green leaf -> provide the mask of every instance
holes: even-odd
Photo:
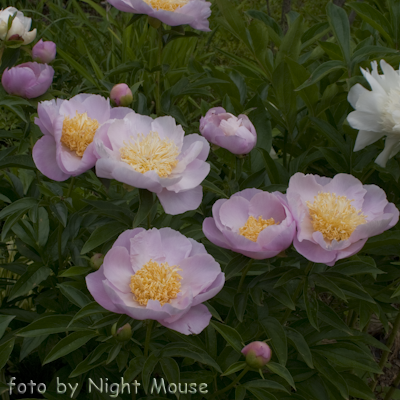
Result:
[[[326,357],[330,361],[342,368],[353,368],[358,370],[381,374],[382,372],[372,357],[373,356],[368,356],[359,348],[357,346],[344,343],[339,343],[335,344],[331,344],[321,345],[314,348],[313,352],[317,352],[321,355]]]
[[[103,313],[108,311],[106,310],[96,302],[91,302],[83,307],[80,311],[77,312],[71,321],[69,325],[72,325],[76,320],[90,316],[94,314],[98,314]]]
[[[324,357],[322,357],[317,353],[313,353],[313,357],[315,366],[317,370],[327,378],[328,378],[331,383],[337,388],[344,399],[349,399],[349,390],[346,383],[342,377],[329,363]]]
[[[63,50],[59,48],[57,48],[57,54],[59,55],[69,64],[81,75],[93,85],[101,89],[92,75],[86,68],[76,61],[73,57]]]
[[[0,315],[0,339],[1,339],[10,322],[15,318],[15,315],[8,315],[10,316],[4,315]]]
[[[241,351],[243,347],[243,341],[240,335],[234,328],[227,325],[222,324],[218,322],[212,321],[211,323],[214,328],[220,333],[229,345],[239,353],[241,353]]]
[[[222,373],[221,369],[215,360],[204,350],[198,347],[188,343],[177,342],[175,343],[171,343],[165,346],[162,350],[160,356],[163,357],[177,357],[190,358],[199,362],[210,366],[214,368],[218,372]]]
[[[142,371],[146,358],[147,357],[141,356],[133,358],[130,362],[129,365],[124,374],[124,380],[129,383],[133,381],[136,376]]]
[[[327,4],[326,10],[328,18],[329,23],[333,31],[338,43],[340,47],[345,61],[348,66],[350,65],[351,52],[350,43],[350,26],[347,14],[344,9],[336,5],[331,2]]]
[[[70,334],[57,343],[47,355],[43,361],[43,365],[47,364],[76,350],[87,343],[91,339],[99,335],[98,333],[91,331],[83,331],[79,332],[74,332]]]
[[[289,393],[287,389],[282,385],[274,381],[263,379],[264,380],[258,379],[260,380],[254,380],[248,381],[243,384],[243,387],[248,388],[262,388],[276,390],[283,391],[287,393]]]
[[[285,366],[287,361],[287,341],[285,332],[280,322],[276,318],[272,317],[267,317],[260,321],[262,325],[268,336],[271,340],[270,344],[272,345],[273,349],[279,360],[280,364]]]
[[[245,44],[248,49],[253,50],[248,39],[247,32],[243,17],[239,13],[229,0],[216,0],[216,2],[225,20],[219,20],[223,25],[229,29],[229,31]]]
[[[307,279],[306,278],[305,282],[303,290],[303,294],[306,310],[307,315],[310,323],[315,329],[319,331],[318,320],[318,310],[319,302],[317,301],[317,297],[315,292],[311,292],[309,296],[308,289],[309,284]]]
[[[355,260],[351,260],[340,263],[336,263],[333,267],[329,268],[329,272],[333,272],[338,273],[349,276],[357,275],[370,274],[374,275],[379,274],[383,274],[384,272],[376,267],[376,264],[374,259],[370,257],[361,257],[357,256]]]
[[[4,367],[9,359],[9,358],[14,347],[15,338],[13,338],[0,345],[0,370]]]
[[[69,277],[85,275],[85,277],[88,273],[93,272],[93,269],[90,267],[85,267],[75,266],[77,267],[72,267],[68,269],[61,272],[58,276],[59,277]]]
[[[249,260],[248,258],[240,254],[239,254],[232,258],[229,262],[224,269],[225,277],[226,281],[232,278],[241,271],[248,264]]]
[[[40,345],[48,336],[49,335],[41,335],[43,336],[31,337],[25,337],[22,344],[21,349],[19,360],[20,361],[21,361]]]
[[[347,302],[346,296],[338,286],[328,278],[325,276],[321,274],[316,274],[312,276],[312,278],[316,285],[327,289],[333,294],[335,295],[346,302]]]
[[[346,4],[350,7],[366,22],[379,32],[392,46],[393,44],[393,31],[389,22],[383,14],[376,8],[367,3],[354,2]]]
[[[289,327],[285,327],[285,331],[287,338],[290,342],[297,350],[309,367],[313,369],[314,368],[312,356],[311,351],[309,347],[302,334],[297,331],[294,329]]]
[[[13,203],[2,209],[0,213],[0,220],[4,219],[10,215],[20,211],[22,211],[26,212],[38,204],[38,200],[34,198],[23,198],[13,202]]]
[[[12,155],[14,156],[5,157],[4,159],[0,160],[0,169],[15,167],[19,168],[36,170],[36,166],[33,160],[31,155]]]
[[[134,228],[140,225],[146,218],[149,214],[153,206],[153,193],[145,189],[139,189],[139,209],[135,217],[133,225]]]
[[[344,332],[348,333],[352,336],[352,331],[331,307],[327,306],[325,303],[320,301],[319,304],[319,308],[318,315],[319,319],[332,326]]]
[[[256,388],[249,388],[249,391],[254,395],[257,400],[277,400],[277,398],[268,391],[264,389]]]
[[[13,287],[10,293],[8,300],[10,302],[16,298],[24,295],[40,284],[44,280],[52,273],[52,270],[48,267],[36,264],[31,264],[28,268],[26,272],[19,278],[17,282]]]
[[[320,65],[315,69],[311,75],[308,80],[307,80],[301,85],[294,90],[299,91],[316,83],[332,72],[341,69],[345,71],[346,67],[342,61],[336,60],[332,60],[324,63]]]
[[[86,295],[80,290],[66,283],[62,283],[57,285],[63,295],[72,303],[76,305],[81,308],[85,306],[91,302],[91,301],[87,295]]]
[[[18,336],[28,337],[32,337],[44,335],[49,334],[66,332],[69,324],[73,316],[61,315],[51,315],[39,318],[27,326],[23,328],[18,332]]]
[[[275,66],[277,66],[287,57],[288,57],[294,60],[297,60],[299,56],[301,47],[301,38],[303,31],[303,17],[298,15],[295,20],[290,26],[281,43],[279,46],[279,50],[276,56],[275,62]]]
[[[298,63],[287,57],[286,56],[285,61],[289,68],[292,80],[294,87],[300,87],[309,77],[309,73],[305,67]],[[319,98],[319,91],[318,86],[315,84],[307,87],[299,91],[299,95],[303,100],[312,114],[314,114],[315,106],[318,102]]]
[[[292,376],[288,370],[287,369],[287,368],[280,364],[270,361],[266,366],[266,368],[270,370],[272,372],[278,375],[288,382],[288,384],[294,388],[296,390],[295,384]]]
[[[237,293],[234,298],[234,309],[237,317],[240,322],[244,321],[243,320],[243,317],[246,310],[247,303],[248,297],[247,293]]]
[[[279,172],[274,160],[271,157],[269,153],[265,150],[261,148],[257,149],[259,150],[263,158],[263,159],[268,176],[272,184],[278,184],[280,183]]]
[[[376,398],[374,394],[365,382],[357,376],[349,373],[343,373],[343,377],[347,384],[349,390],[349,394],[353,397],[365,400],[375,400]]]
[[[160,359],[160,364],[163,372],[169,384],[170,383],[176,383],[180,382],[180,371],[179,366],[176,361],[172,358],[165,358],[165,357]],[[177,397],[179,397],[179,393],[176,393]]]
[[[146,360],[143,366],[142,373],[143,388],[146,394],[147,394],[150,381],[150,378],[153,371],[159,361],[158,352],[152,352]]]
[[[202,183],[202,187],[206,190],[217,194],[224,198],[228,198],[228,195],[221,189],[211,182],[209,180],[205,179]]]
[[[111,222],[97,228],[93,231],[91,235],[84,245],[81,251],[82,255],[87,253],[97,247],[110,240],[122,232],[126,229],[126,225],[119,222]]]
[[[221,376],[227,376],[242,370],[247,366],[247,363],[244,361],[238,361],[240,362],[236,362],[229,366],[226,370]]]

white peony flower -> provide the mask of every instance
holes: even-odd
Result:
[[[355,110],[348,115],[347,119],[351,127],[359,130],[355,145],[354,151],[358,151],[375,142],[386,135],[385,144],[385,148],[375,161],[380,166],[385,167],[388,160],[400,151],[400,78],[399,71],[395,71],[390,65],[381,59],[380,65],[383,72],[383,76],[378,73],[378,65],[376,61],[371,63],[372,71],[361,69],[372,90],[370,91],[366,89],[361,85],[357,84],[351,88],[348,96],[348,100]]]
[[[8,7],[5,9],[0,11],[0,40],[15,40],[22,39],[25,46],[30,43],[36,38],[36,29],[30,30],[32,21],[31,18],[25,17],[23,13],[19,11],[14,7]],[[16,12],[16,15],[11,26],[8,30],[8,24],[9,18],[13,16]]]

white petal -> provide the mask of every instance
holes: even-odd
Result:
[[[385,144],[385,148],[375,161],[377,164],[384,168],[386,165],[387,161],[397,153],[400,149],[399,137],[394,136],[390,136],[386,138]]]
[[[361,150],[367,146],[375,142],[384,136],[384,132],[377,132],[362,130],[360,130],[357,137],[354,149],[355,152]]]
[[[382,130],[382,127],[379,121],[381,119],[379,114],[370,113],[362,111],[352,111],[348,116],[347,119],[349,123],[354,129],[363,130],[373,131],[378,132]]]

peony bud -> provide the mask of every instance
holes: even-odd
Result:
[[[90,265],[93,269],[98,270],[101,266],[103,263],[104,259],[104,255],[100,254],[101,253],[97,253],[93,255],[90,260]]]
[[[225,111],[225,109],[221,107],[216,107],[209,110],[204,117],[201,118],[200,123],[200,132],[207,140],[215,145],[219,146],[228,150],[232,153],[238,155],[243,155],[247,154],[256,146],[257,140],[257,136],[255,128],[247,116],[242,114],[237,117]]]
[[[128,341],[131,339],[132,335],[132,330],[130,324],[128,323],[121,327],[117,330],[117,323],[116,323],[111,327],[111,332],[114,337],[117,341],[122,342]]]
[[[123,106],[125,107],[131,104],[133,100],[132,92],[131,91],[127,84],[123,83],[122,83],[115,85],[112,89],[110,95],[112,101],[118,106]]]
[[[270,348],[265,342],[255,341],[245,346],[242,350],[242,354],[244,354],[246,358],[246,362],[249,367],[256,369],[262,368],[264,366],[269,362],[272,356],[272,352]]]
[[[47,64],[54,60],[56,55],[56,45],[54,42],[50,41],[43,42],[42,38],[40,41],[36,43],[34,47],[32,49],[32,57],[34,61],[41,63],[45,63]]]
[[[46,64],[39,64],[35,62],[28,62],[5,70],[2,75],[1,82],[5,90],[8,94],[20,96],[29,99],[38,97],[44,94],[48,90],[52,83],[54,74],[54,69]]]

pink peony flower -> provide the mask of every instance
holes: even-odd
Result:
[[[129,106],[132,102],[133,99],[132,92],[127,84],[123,83],[121,83],[114,86],[111,91],[110,94],[111,101],[117,105],[118,106]]]
[[[248,365],[252,368],[257,369],[261,368],[267,364],[270,360],[272,356],[272,352],[270,348],[265,342],[256,341],[247,345],[243,348],[241,352],[246,356],[246,361]]]
[[[39,103],[38,108],[39,118],[35,118],[35,124],[39,126],[44,136],[37,141],[33,149],[33,158],[37,167],[45,176],[56,181],[63,181],[72,176],[80,175],[93,167],[97,159],[94,152],[93,138],[99,126],[111,118],[123,118],[131,109],[124,108],[112,109],[108,100],[99,95],[79,94],[68,100],[58,99]]]
[[[12,95],[20,96],[29,99],[38,97],[44,94],[48,90],[52,83],[54,74],[54,69],[46,64],[39,64],[35,62],[29,62],[4,70],[2,77],[1,82],[6,92]]]
[[[105,257],[104,262],[100,269],[86,277],[87,286],[96,301],[107,310],[121,314],[125,314],[137,320],[152,319],[166,327],[187,335],[200,333],[209,323],[211,315],[206,306],[201,303],[215,296],[223,287],[225,279],[218,263],[206,251],[203,245],[169,228],[145,230],[140,227],[121,234]]]
[[[143,116],[132,112],[122,120],[108,122],[101,127],[95,139],[96,149],[98,160],[96,164],[96,174],[100,177],[116,180],[131,186],[148,190],[156,193],[166,213],[174,215],[195,209],[200,205],[202,198],[202,190],[201,183],[209,173],[210,166],[206,161],[209,151],[209,144],[205,139],[196,134],[184,136],[184,132],[181,126],[176,124],[175,120],[168,116],[153,119],[147,116]]]
[[[361,250],[368,238],[380,234],[394,226],[399,221],[399,211],[394,204],[388,202],[384,191],[375,185],[363,185],[358,179],[348,174],[338,174],[333,179],[309,174],[296,173],[290,180],[287,195],[289,207],[297,224],[297,234],[294,239],[294,245],[297,251],[309,260],[315,262],[333,266],[337,260],[352,256]]]
[[[204,0],[108,0],[108,2],[118,9],[125,12],[137,14],[144,14],[157,19],[166,24],[172,26],[184,25],[188,24],[193,28],[202,31],[210,31],[208,19],[211,14],[211,3]]]
[[[249,119],[246,115],[240,115],[238,117],[226,112],[224,108],[220,107],[216,107],[209,110],[204,117],[201,118],[200,123],[200,132],[206,139],[212,143],[228,150],[234,154],[247,154],[254,148],[257,142],[257,136],[255,128]]]
[[[234,194],[229,200],[221,199],[215,203],[212,210],[213,218],[206,218],[203,223],[203,232],[210,241],[218,246],[225,248],[255,259],[264,259],[273,257],[289,247],[295,234],[295,223],[290,212],[284,195],[279,192],[271,193],[256,189],[246,189]]]
[[[54,60],[56,56],[56,45],[55,43],[51,41],[47,41],[43,42],[42,38],[40,41],[35,44],[32,49],[32,58],[36,61],[40,63],[47,63],[47,64]]]

